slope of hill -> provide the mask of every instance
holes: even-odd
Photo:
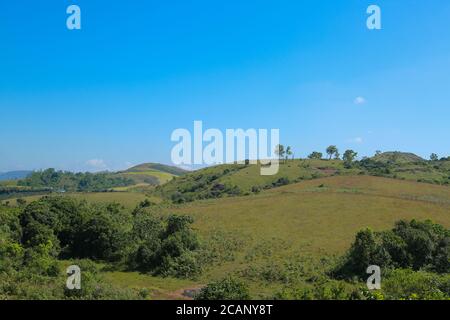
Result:
[[[156,170],[162,172],[168,173],[173,175],[178,176],[182,175],[188,172],[188,171],[178,167],[166,165],[158,163],[142,163],[144,164],[136,165],[124,171],[127,172],[144,172],[150,170]]]
[[[216,198],[227,196],[247,195],[280,186],[306,180],[312,180],[323,177],[345,175],[367,175],[378,176],[438,184],[450,184],[450,161],[426,161],[412,154],[403,153],[395,154],[387,153],[377,157],[380,161],[369,158],[355,162],[350,166],[346,166],[342,160],[329,160],[295,159],[280,163],[279,172],[272,176],[261,176],[260,171],[260,165],[246,165],[230,164],[220,165],[199,170],[186,174],[169,182],[155,190],[157,194],[178,203],[201,199]],[[399,161],[394,163],[382,160],[393,156]]]
[[[301,182],[262,192],[255,196],[204,200],[181,206],[174,210],[190,214],[196,218],[196,225],[205,235],[212,230],[233,231],[240,234],[245,241],[257,245],[259,239],[283,239],[303,251],[318,252],[323,250],[329,253],[341,252],[346,249],[356,231],[362,228],[369,227],[379,230],[391,226],[398,219],[431,219],[450,228],[450,187],[425,184],[379,177],[361,176],[335,176]]]
[[[426,160],[412,153],[410,153],[394,151],[395,152],[387,152],[381,153],[372,157],[373,160],[379,162],[385,163],[390,162],[399,164],[410,163],[424,162]]]
[[[16,180],[25,178],[32,173],[32,171],[22,170],[20,171],[13,171],[0,173],[0,181],[12,180]]]
[[[359,166],[368,172],[368,174],[416,181],[437,184],[450,184],[450,158],[442,158],[441,160],[433,161],[428,161],[412,153],[392,152],[385,152],[371,158],[367,158],[359,161]]]
[[[431,220],[450,228],[450,187],[389,178],[360,175],[337,175],[305,180],[244,197],[227,197],[219,199],[208,199],[177,205],[154,205],[148,210],[154,210],[156,214],[187,214],[194,217],[194,227],[208,247],[212,249],[218,262],[211,263],[201,276],[193,281],[163,278],[129,272],[107,272],[108,281],[119,286],[138,288],[154,288],[152,298],[171,298],[171,293],[187,287],[197,287],[230,274],[249,283],[253,298],[267,298],[286,284],[288,278],[308,286],[312,278],[323,276],[324,269],[332,264],[335,255],[341,255],[349,248],[357,231],[369,227],[377,231],[392,228],[395,222],[401,219]],[[77,194],[76,196],[91,202],[103,202],[107,196],[131,209],[145,198],[137,193],[103,193],[100,198],[94,193]],[[243,182],[250,167],[235,167],[227,165],[205,169],[188,174],[198,178],[199,174],[214,174],[229,169],[226,175],[217,178]],[[328,162],[328,169],[324,169],[320,160],[317,165],[331,175],[333,162],[337,170],[342,164],[337,161]],[[284,174],[298,173],[299,166],[281,167]],[[256,181],[263,183],[265,178],[260,179],[256,175],[250,185]],[[321,170],[316,167],[307,161],[314,170]],[[184,179],[180,177],[174,181]]]
[[[163,184],[173,179],[173,177],[180,176],[186,173],[187,171],[177,167],[165,165],[157,163],[145,163],[133,167],[123,171],[116,173],[122,177],[132,179],[136,184],[140,184],[157,185]]]
[[[164,185],[157,188],[156,192],[167,198],[174,198],[181,194],[183,199],[189,201],[197,199],[216,198],[228,195],[243,195],[282,185],[300,181],[338,174],[351,173],[357,174],[358,170],[349,169],[345,169],[342,162],[333,160],[329,161],[323,160],[303,160],[295,159],[280,164],[279,170],[276,175],[268,176],[264,176],[260,174],[261,164],[253,165],[225,164],[201,169],[184,175],[171,181]]]
[[[289,272],[290,263],[299,257],[318,259],[328,255],[341,254],[348,249],[357,231],[367,227],[378,231],[392,227],[397,220],[404,219],[408,220],[415,219],[421,220],[430,219],[450,228],[450,188],[446,186],[429,185],[415,182],[368,176],[335,176],[301,182],[262,192],[255,196],[204,200],[169,210],[194,216],[196,229],[207,239],[221,236],[224,243],[236,243],[233,260],[209,271],[201,281],[205,282],[228,273],[238,274],[247,280],[254,281],[255,291],[263,296],[270,272]],[[273,284],[283,281],[269,280]]]

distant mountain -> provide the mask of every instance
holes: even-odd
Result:
[[[189,171],[173,166],[171,166],[158,163],[144,163],[130,168],[125,171],[126,172],[143,172],[148,171],[155,170],[171,174],[177,176],[179,176],[187,173]]]
[[[117,173],[119,176],[131,179],[137,184],[143,184],[158,185],[163,184],[173,179],[174,177],[184,175],[189,171],[176,167],[157,163],[145,163],[130,168],[124,171],[118,172]]]
[[[12,180],[16,180],[25,178],[32,173],[32,171],[22,170],[20,171],[12,171],[8,172],[0,173],[0,181]]]
[[[373,160],[384,163],[391,162],[400,164],[403,163],[414,163],[427,161],[416,154],[403,152],[393,151],[395,152],[387,152],[381,153],[372,157]]]

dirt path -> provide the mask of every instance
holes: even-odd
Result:
[[[193,295],[197,292],[202,288],[205,286],[203,285],[195,285],[197,286],[193,286],[186,288],[182,288],[173,292],[167,293],[166,295],[168,299],[173,300],[193,300]]]

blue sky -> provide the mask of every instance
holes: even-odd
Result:
[[[192,129],[194,120],[202,120],[205,128],[280,128],[281,142],[292,146],[297,156],[305,156],[315,150],[323,151],[329,144],[335,144],[343,151],[348,148],[358,151],[360,156],[371,155],[377,150],[387,151],[394,150],[411,151],[427,158],[432,151],[448,157],[450,148],[450,2],[446,0],[348,0],[268,1],[262,0],[192,1],[119,1],[72,0],[62,1],[4,2],[0,9],[0,171],[54,167],[59,169],[76,170],[122,169],[130,165],[150,161],[170,164],[171,132],[178,127]],[[382,30],[372,32],[366,28],[366,10],[369,4],[378,4],[382,11]],[[71,31],[66,28],[66,8],[71,4],[79,5],[82,12],[82,29]]]

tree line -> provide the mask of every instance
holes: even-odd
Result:
[[[18,186],[25,186],[35,188],[51,188],[56,191],[80,192],[99,191],[105,191],[112,188],[133,185],[134,181],[131,179],[118,176],[108,172],[100,173],[76,173],[60,171],[59,172],[52,168],[41,171],[36,171],[32,173],[26,178],[18,182]]]

